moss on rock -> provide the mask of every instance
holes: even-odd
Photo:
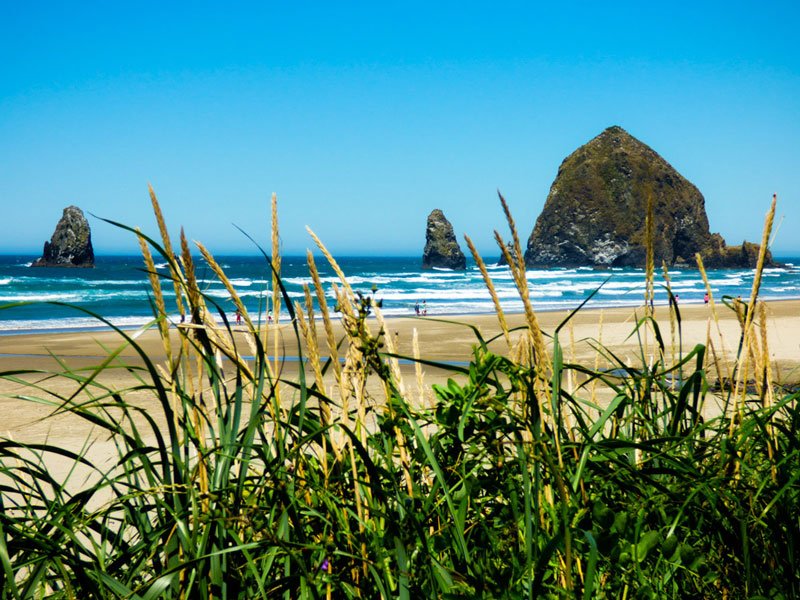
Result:
[[[750,266],[753,245],[757,257],[758,245],[745,243],[744,249],[727,248],[721,236],[710,232],[703,194],[656,152],[618,126],[612,126],[564,159],[552,185],[543,210],[528,241],[525,259],[528,266],[644,266],[646,255],[645,222],[649,197],[653,199],[655,225],[653,245],[656,264],[692,265],[696,252],[709,259],[709,266]]]

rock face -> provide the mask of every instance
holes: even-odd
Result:
[[[422,264],[423,268],[440,267],[463,271],[466,267],[466,259],[457,242],[452,225],[445,217],[441,210],[435,208],[427,218],[426,243],[423,254]]]
[[[94,254],[91,239],[91,232],[88,222],[80,208],[72,205],[64,209],[63,214],[56,227],[50,241],[44,243],[43,256],[33,263],[33,267],[94,267]]]
[[[528,266],[644,266],[646,258],[645,222],[649,196],[654,200],[654,255],[656,267],[663,261],[668,265],[694,265],[694,253],[700,253],[708,267],[748,267],[758,253],[758,245],[745,243],[742,247],[727,247],[721,235],[710,233],[703,195],[656,152],[618,126],[612,126],[567,157],[560,166],[541,214],[528,241],[525,257]]]
[[[514,257],[515,254],[513,241],[506,242],[506,248],[510,256]],[[504,266],[508,265],[506,258],[504,253],[501,253],[500,257],[496,265],[499,266]],[[512,260],[516,260],[513,257]]]

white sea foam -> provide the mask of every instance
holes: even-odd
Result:
[[[236,287],[268,286],[272,284],[270,280],[256,278],[233,278],[228,280]],[[208,280],[204,280],[204,283],[219,285],[223,285],[218,279],[210,279]],[[283,279],[284,284],[288,282],[288,277]]]
[[[57,302],[77,302],[83,299],[83,295],[71,293],[45,293],[23,292],[15,294],[0,295],[0,302],[5,302],[9,303],[16,302],[46,302],[50,301]]]
[[[679,280],[671,282],[670,287],[674,290],[685,290],[689,291],[694,290],[700,290],[704,289],[704,285],[702,281],[681,281]]]
[[[451,285],[454,281],[451,279],[443,279],[433,274],[428,275],[426,274],[421,274],[417,275],[413,275],[393,278],[388,281],[390,283],[437,283],[445,285]],[[473,281],[473,275],[463,277],[463,281]]]
[[[449,301],[487,299],[491,299],[491,296],[486,288],[469,287],[471,288],[419,288],[411,290],[379,290],[375,297],[387,301],[396,301],[413,302],[425,300],[429,301]],[[530,293],[532,297],[559,297],[563,295],[562,291],[557,289],[531,289]],[[506,289],[504,290],[496,290],[498,297],[502,299],[515,299],[520,297],[516,289]]]
[[[112,300],[144,299],[152,295],[151,291],[145,287],[141,289],[130,289],[122,291],[109,291],[105,290],[86,292],[81,293],[81,298],[86,300],[93,301],[104,300],[102,301]]]
[[[234,287],[250,287],[258,281],[247,278],[230,278],[229,281]],[[221,286],[225,285],[217,279],[213,278],[206,278],[204,279],[198,279],[198,283],[204,286],[212,286],[214,285]]]
[[[598,292],[598,294],[606,296],[620,296],[621,294],[619,289],[611,289],[601,288]],[[644,288],[640,290],[630,290],[624,293],[642,292],[643,294]]]
[[[727,277],[719,279],[715,278],[709,278],[709,283],[713,285],[730,286],[739,286],[744,284],[744,280],[740,277]]]
[[[434,273],[373,275],[369,276],[351,276],[347,278],[350,285],[355,288],[367,285],[385,286],[397,283],[403,284],[426,283],[450,285],[454,278],[468,282],[473,280],[471,275],[466,275],[462,273]],[[298,285],[310,285],[314,282],[310,277],[288,277],[283,280],[285,284]],[[320,277],[321,284],[340,283],[337,276]]]
[[[312,281],[311,277],[287,277],[283,279],[284,284],[299,285],[305,285],[303,284],[311,285],[313,281]]]
[[[108,327],[103,321],[89,317],[69,317],[58,319],[26,319],[0,320],[0,332],[9,333],[40,331],[69,330],[87,330],[104,329]],[[125,329],[139,328],[154,325],[154,320],[149,316],[139,316],[127,315],[107,318],[109,322],[117,327]],[[180,323],[180,315],[176,314],[167,318],[174,326]],[[218,325],[224,325],[220,316],[212,312],[210,315]]]
[[[230,279],[230,283],[235,287],[249,287],[253,285],[253,281],[248,279],[238,278]]]
[[[145,279],[135,280],[86,280],[78,279],[73,281],[79,285],[81,284],[94,287],[99,286],[140,286],[149,285]]]
[[[605,294],[616,293],[620,290],[630,291],[631,290],[644,290],[645,286],[644,281],[638,282],[630,282],[610,281],[605,284],[601,290]]]
[[[453,289],[418,288],[410,290],[381,290],[376,295],[377,299],[382,299],[386,301],[403,301],[412,302],[416,301],[472,299],[477,298],[490,298],[488,291],[479,289],[465,289],[463,290]]]
[[[397,278],[390,277],[373,275],[375,276],[356,276],[348,277],[348,281],[352,286],[369,285],[385,285],[397,281]],[[339,281],[335,278],[331,278],[335,281]]]
[[[141,279],[89,279],[82,277],[48,277],[22,276],[10,278],[11,283],[21,285],[36,285],[37,287],[50,286],[57,286],[61,288],[70,287],[75,287],[120,286],[141,287],[149,285],[145,275],[143,273]]]
[[[346,273],[352,272],[349,282],[355,290],[369,294],[372,286],[377,285],[376,298],[384,300],[383,311],[386,315],[412,315],[415,302],[427,301],[429,315],[493,312],[492,301],[476,266],[465,271],[421,270],[416,261],[375,263],[343,260],[341,264]],[[149,315],[147,299],[150,293],[145,274],[130,270],[132,262],[119,269],[99,270],[85,273],[67,272],[60,278],[37,270],[0,272],[0,302],[49,300],[76,304],[101,313]],[[536,310],[573,309],[605,282],[600,293],[589,302],[590,307],[642,305],[645,275],[642,270],[596,270],[590,267],[571,269],[533,269],[527,273],[530,294]],[[234,265],[227,274],[251,311],[265,305],[272,286],[270,271],[250,263],[230,261]],[[707,273],[715,295],[747,295],[754,272],[748,269],[730,270],[711,270]],[[800,279],[796,267],[765,271],[764,296],[783,298],[800,296]],[[508,266],[488,265],[490,273],[504,310],[518,312],[524,310]],[[682,304],[701,300],[706,287],[696,270],[676,270],[672,273],[670,285],[674,293],[680,294]],[[301,286],[313,284],[304,268],[289,269],[284,261],[284,283],[292,300],[303,298]],[[229,293],[207,268],[201,286],[202,290],[227,310],[231,308]],[[64,328],[65,314],[60,309],[49,307],[41,310],[19,309],[19,317],[52,315],[50,329]],[[333,301],[333,283],[340,283],[327,265],[321,264],[324,292]],[[656,274],[656,302],[665,303],[664,281]],[[171,306],[174,296],[173,286],[167,280],[162,280],[163,292]],[[72,320],[70,327],[97,327],[96,322],[83,323]],[[146,317],[133,317],[125,326],[133,326],[146,321]],[[13,310],[0,311],[0,319],[14,317]],[[0,329],[11,327],[8,321],[1,321]],[[29,330],[35,325],[17,324]]]
[[[90,317],[70,317],[59,319],[21,319],[0,321],[0,331],[7,333],[39,331],[68,330],[83,330],[104,329],[108,326],[103,322]],[[152,322],[152,318],[137,316],[124,316],[107,319],[114,325],[121,328],[138,328]]]
[[[567,276],[571,279],[586,279],[596,277],[594,272],[579,272],[573,269],[554,269],[552,270],[530,270],[526,272],[526,278],[529,280],[537,280],[541,279],[545,280],[558,279],[562,279]],[[509,277],[511,276],[509,272]]]
[[[237,292],[241,298],[262,298],[271,297],[271,292],[264,290],[247,290],[245,291]],[[230,299],[230,294],[226,289],[222,288],[223,289],[210,289],[203,292],[210,297],[215,298]],[[287,291],[290,298],[303,298],[305,293],[296,291]]]

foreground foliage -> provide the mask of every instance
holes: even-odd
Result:
[[[242,598],[267,597],[534,598],[795,597],[800,595],[800,576],[796,568],[800,546],[800,457],[797,394],[779,394],[770,381],[766,350],[750,330],[755,319],[757,288],[749,305],[732,304],[743,322],[738,368],[713,395],[726,401],[718,417],[704,418],[711,362],[706,343],[673,358],[649,312],[634,331],[643,348],[636,366],[599,347],[612,370],[565,362],[559,329],[546,341],[527,300],[523,266],[502,243],[526,308],[527,327],[509,332],[498,303],[498,318],[509,350],[502,356],[475,330],[474,352],[468,367],[432,363],[415,356],[399,356],[385,333],[379,305],[350,288],[345,277],[333,290],[345,335],[336,340],[326,297],[309,253],[312,286],[302,307],[281,294],[275,213],[273,253],[264,259],[274,278],[272,305],[278,320],[283,302],[301,355],[296,376],[283,376],[278,337],[248,313],[212,256],[199,248],[245,318],[242,328],[212,319],[216,306],[199,290],[187,241],[177,259],[165,234],[162,245],[139,234],[153,290],[154,322],[164,341],[164,360],[147,355],[130,333],[118,331],[122,343],[97,368],[53,373],[5,372],[4,379],[28,386],[25,397],[87,420],[112,441],[117,454],[112,464],[90,459],[91,443],[76,453],[51,442],[29,446],[6,438],[0,443],[0,588],[6,598]],[[451,370],[448,384],[416,390],[401,375],[399,358],[414,362],[420,384],[422,365]],[[103,373],[120,367],[116,355],[131,346],[141,359],[124,367],[138,382],[125,391],[105,387]],[[175,287],[178,311],[188,318],[177,339],[170,334],[161,283]],[[73,381],[74,392],[58,396],[52,377]],[[59,479],[51,467],[55,458],[75,465]],[[170,265],[167,273],[157,273],[150,248]],[[141,395],[156,399],[160,411],[142,409]],[[741,372],[757,373],[750,388]],[[681,327],[678,309],[673,305],[674,326]],[[511,222],[517,256],[523,256]]]

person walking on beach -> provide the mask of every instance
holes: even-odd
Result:
[[[420,307],[419,302],[418,300],[415,304],[415,312],[416,316],[420,316]]]
[[[704,296],[704,304],[706,304],[706,306],[709,302],[709,295],[707,291]]]
[[[240,311],[237,307],[236,314],[236,323],[237,325],[241,325],[241,322],[242,316]]]
[[[426,300],[423,300],[422,309],[422,316],[427,316],[427,307]]]

